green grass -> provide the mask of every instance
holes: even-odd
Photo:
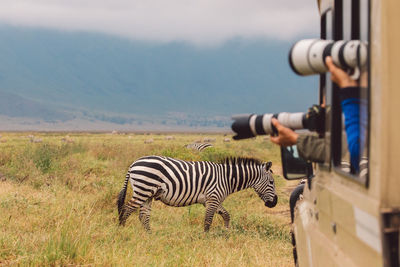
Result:
[[[214,147],[201,152],[188,150],[182,146],[207,136],[205,135],[177,134],[174,140],[165,141],[165,135],[145,135],[131,134],[121,135],[76,133],[69,135],[74,143],[63,143],[60,139],[66,135],[62,133],[33,134],[42,139],[43,143],[30,143],[26,133],[2,133],[4,142],[0,142],[0,217],[0,265],[87,265],[182,266],[291,266],[292,262],[289,229],[287,182],[279,176],[280,170],[279,149],[263,138],[225,143],[223,135],[212,135],[216,140]],[[231,215],[231,229],[224,229],[222,217],[216,215],[209,233],[203,233],[204,207],[200,205],[179,208],[169,207],[160,202],[153,202],[151,222],[152,234],[145,232],[135,213],[129,218],[125,227],[119,227],[115,202],[122,185],[128,167],[135,159],[146,155],[163,155],[188,160],[207,160],[216,161],[228,156],[245,156],[273,162],[279,200],[278,205],[272,209],[267,209],[252,189],[233,194],[225,200],[224,205]],[[155,141],[151,144],[143,144],[149,138]]]

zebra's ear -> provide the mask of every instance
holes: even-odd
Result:
[[[269,161],[265,164],[266,171],[269,171],[272,165],[272,163],[273,162]]]

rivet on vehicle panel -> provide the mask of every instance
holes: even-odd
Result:
[[[335,235],[337,230],[336,224],[337,223],[333,222],[331,224],[332,229],[334,233]]]

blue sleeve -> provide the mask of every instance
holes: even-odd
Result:
[[[363,145],[365,144],[366,128],[367,124],[366,103],[366,99],[360,99],[360,87],[349,87],[341,89],[341,104],[345,119],[345,127],[347,138],[348,147],[350,154],[350,159],[352,168],[355,172],[359,172],[359,166],[360,156],[362,152]]]

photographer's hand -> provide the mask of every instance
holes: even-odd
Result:
[[[274,125],[278,132],[278,136],[271,136],[270,139],[272,142],[276,144],[284,147],[293,145],[297,143],[298,134],[292,130],[280,124],[278,120],[274,118],[273,117],[271,121],[273,125]]]
[[[358,85],[357,81],[353,80],[347,73],[340,68],[334,65],[332,58],[329,55],[326,59],[326,64],[328,68],[331,73],[331,80],[335,83],[341,88],[352,87],[358,86]]]

